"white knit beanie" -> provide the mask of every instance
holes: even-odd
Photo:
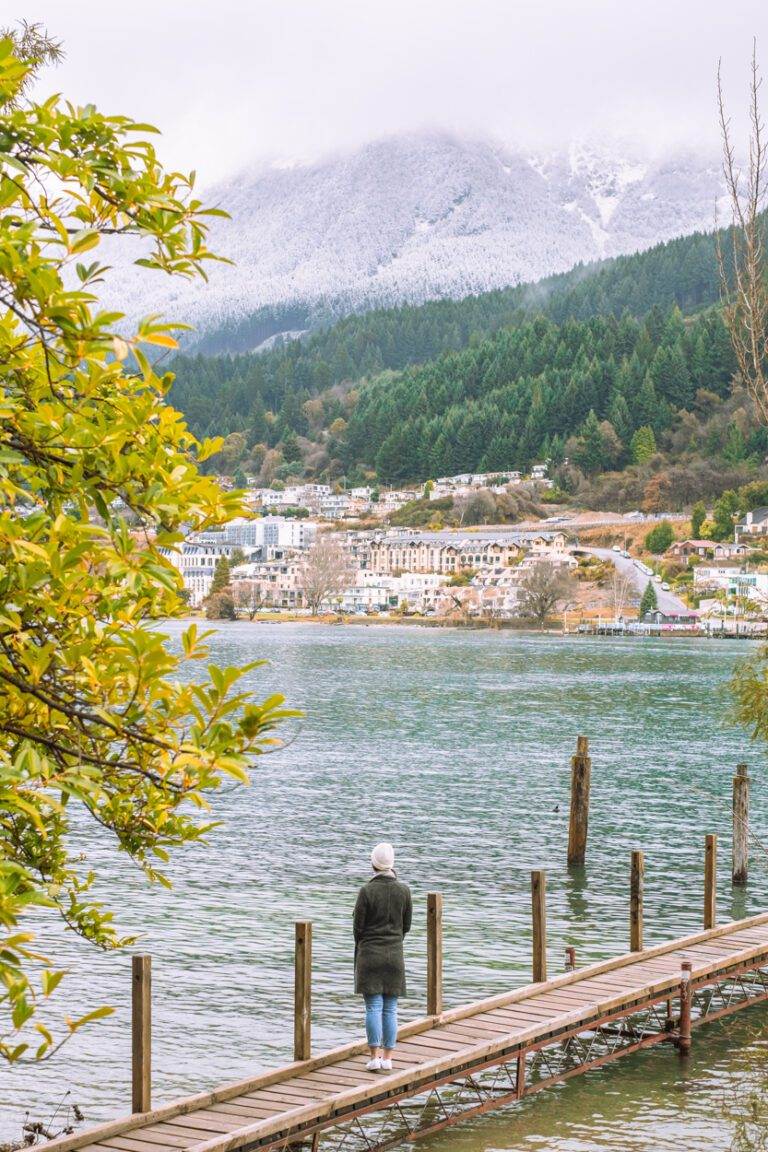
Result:
[[[393,846],[386,842],[382,842],[375,847],[371,854],[371,862],[374,870],[378,872],[391,871],[394,866],[395,855]]]

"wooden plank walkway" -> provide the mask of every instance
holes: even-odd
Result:
[[[383,1148],[450,1124],[471,1112],[485,1111],[651,1043],[674,1039],[679,1025],[682,962],[690,961],[694,1023],[727,1014],[768,997],[768,912],[635,953],[631,953],[408,1024],[401,1028],[393,1070],[387,1074],[368,1073],[366,1045],[357,1043],[232,1084],[44,1144],[45,1152],[156,1152],[193,1148],[197,1152],[238,1152],[258,1148],[285,1147],[311,1139],[313,1152],[330,1137],[346,1147],[358,1128],[365,1149]],[[363,1122],[374,1116],[379,1128],[366,1134]]]

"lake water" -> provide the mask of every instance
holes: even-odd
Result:
[[[314,921],[314,1047],[319,1050],[361,1034],[360,1005],[352,993],[350,913],[372,844],[386,837],[397,847],[399,873],[414,888],[415,929],[406,946],[411,996],[403,1003],[403,1019],[423,1012],[425,892],[439,889],[445,900],[445,998],[447,1006],[526,983],[530,965],[529,872],[542,867],[548,872],[549,972],[562,970],[565,945],[575,945],[580,965],[627,949],[629,856],[634,847],[646,852],[646,942],[651,944],[701,927],[704,834],[720,833],[719,911],[722,917],[743,916],[766,907],[765,855],[756,848],[749,889],[734,896],[729,883],[731,776],[738,760],[751,764],[753,829],[760,836],[768,816],[762,756],[742,733],[726,726],[725,681],[747,644],[685,640],[572,639],[392,626],[222,625],[212,647],[219,664],[268,657],[272,665],[251,675],[254,693],[280,689],[307,714],[288,750],[260,759],[250,789],[231,789],[215,803],[221,826],[207,847],[192,846],[175,856],[172,892],[150,887],[99,839],[82,842],[96,866],[111,872],[103,893],[115,904],[122,929],[143,933],[140,949],[153,954],[155,1103],[291,1059],[293,921]],[[686,1070],[668,1046],[629,1057],[503,1112],[470,1121],[428,1141],[445,1152],[515,1149],[591,1152],[598,1149],[729,1149],[732,1140],[731,1103],[768,1073],[763,1035],[768,1014],[759,1007],[694,1033],[694,1053]],[[0,1135],[15,1138],[26,1110],[46,1121],[67,1089],[92,1122],[130,1109],[129,955],[101,955],[47,925],[41,943],[64,951],[72,971],[60,995],[70,1013],[111,1002],[117,1013],[78,1035],[49,1066],[1,1070]],[[579,732],[590,736],[593,785],[588,866],[583,874],[569,874],[565,866],[569,762]]]

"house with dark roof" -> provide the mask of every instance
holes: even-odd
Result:
[[[760,507],[747,512],[743,520],[736,525],[735,532],[735,537],[737,544],[745,536],[761,536],[768,535],[768,507]]]
[[[730,559],[737,559],[742,558],[748,555],[750,549],[746,543],[718,542],[713,546],[712,553],[715,560]]]

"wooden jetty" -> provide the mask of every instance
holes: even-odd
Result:
[[[274,1148],[309,1142],[315,1152],[319,1144],[354,1149],[383,1149],[512,1102],[638,1049],[665,1041],[688,1051],[692,1027],[768,999],[768,912],[638,952],[630,953],[402,1026],[391,1074],[368,1073],[366,1045],[354,1043],[272,1071],[44,1144],[45,1152],[155,1152],[194,1148],[194,1152],[230,1152]]]
[[[467,1117],[509,1105],[531,1094],[650,1045],[668,1042],[685,1055],[690,1049],[692,1028],[768,999],[768,912],[726,924],[716,925],[717,837],[707,836],[705,845],[703,931],[648,948],[643,947],[644,854],[634,851],[628,871],[630,952],[578,969],[574,948],[567,948],[567,971],[548,980],[546,937],[546,875],[540,871],[531,873],[534,983],[474,1003],[443,1010],[442,898],[431,893],[427,901],[427,1016],[401,1027],[391,1073],[369,1073],[367,1046],[359,1042],[311,1055],[311,981],[312,925],[305,921],[296,925],[294,1061],[284,1067],[152,1108],[150,1066],[151,1033],[149,957],[133,958],[133,1114],[41,1145],[44,1152],[246,1152],[306,1145],[313,1152],[326,1145],[334,1152],[377,1152],[446,1127]],[[587,833],[584,770],[589,768],[587,740],[581,737],[574,764],[570,853],[585,857]],[[740,765],[735,788],[733,881],[747,883],[746,845],[748,809],[746,768]]]

